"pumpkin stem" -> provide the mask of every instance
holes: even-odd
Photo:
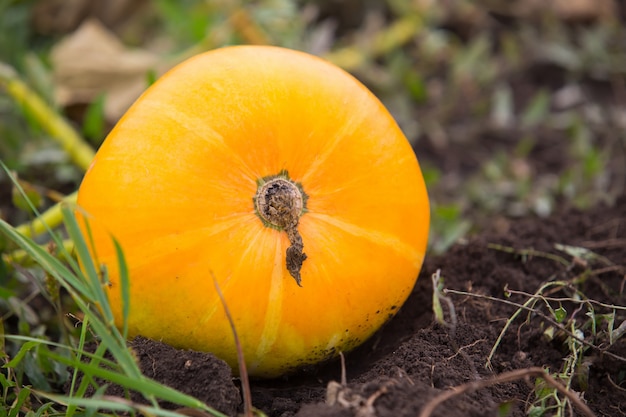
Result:
[[[290,180],[286,173],[282,173],[278,176],[265,178],[259,182],[259,187],[254,199],[257,213],[265,225],[286,232],[291,245],[286,249],[286,267],[291,276],[295,279],[297,284],[301,287],[301,276],[300,271],[303,263],[307,256],[303,251],[303,242],[297,228],[299,221],[304,209],[306,195],[302,191],[299,185]]]
[[[290,240],[291,246],[286,249],[286,263],[287,269],[292,277],[296,280],[297,285],[301,287],[301,276],[300,271],[303,263],[307,256],[303,251],[303,241],[297,229],[297,223],[294,227],[286,229],[289,240]]]

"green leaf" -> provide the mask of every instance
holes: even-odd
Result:
[[[8,414],[8,417],[17,417],[22,407],[26,402],[30,396],[31,392],[30,388],[26,387],[21,387],[21,388],[15,401],[14,401]]]
[[[529,417],[540,417],[544,415],[545,411],[546,411],[544,407],[536,406],[532,406],[528,411],[528,413],[527,413]]]
[[[550,388],[546,383],[543,378],[536,378],[535,383],[535,395],[537,399],[541,400],[549,396],[553,393],[553,389]]]
[[[422,103],[426,101],[427,97],[427,91],[426,84],[424,79],[418,71],[409,71],[405,74],[404,81],[405,85],[407,89],[412,98],[418,103]]]
[[[122,316],[123,320],[122,331],[122,336],[126,339],[128,335],[128,319],[130,311],[130,286],[129,273],[122,248],[118,241],[114,238],[114,244],[118,261],[118,265],[120,280],[122,307]]]
[[[587,152],[583,158],[583,169],[584,179],[591,180],[601,173],[602,173],[604,168],[605,164],[604,156],[600,150],[596,148],[592,148]]]
[[[626,320],[625,320],[621,322],[621,323],[616,329],[611,331],[610,334],[610,341],[612,345],[614,343],[623,336],[626,332]]]
[[[555,318],[555,319],[558,323],[562,323],[565,319],[567,315],[567,311],[566,310],[563,306],[558,306],[560,307],[555,310],[553,310],[553,314]]]
[[[105,126],[105,116],[104,114],[105,98],[104,94],[99,94],[87,107],[83,122],[82,131],[84,136],[91,139],[95,142],[99,142],[103,139]]]
[[[557,243],[553,245],[556,249],[566,253],[574,258],[581,259],[587,261],[598,261],[606,265],[612,265],[611,261],[604,257],[586,248],[567,245]]]
[[[11,297],[15,296],[15,292],[9,289],[4,287],[0,287],[0,298],[3,299],[7,300],[8,299]]]
[[[4,365],[3,364],[3,368],[14,368],[18,366],[22,361],[29,351],[35,348],[39,343],[35,341],[30,341],[23,344],[18,352],[13,359]]]
[[[53,403],[48,403],[44,404],[38,409],[36,413],[31,413],[32,417],[39,417],[43,416],[47,417],[51,415],[57,414],[59,414],[54,411],[53,407]]]
[[[43,197],[39,191],[35,188],[31,186],[24,184],[20,184],[23,192],[23,194],[18,187],[14,186],[12,189],[12,201],[15,207],[27,213],[32,213],[32,207],[39,208],[43,205]]]
[[[33,386],[37,389],[48,391],[51,391],[52,389],[47,377],[44,369],[41,365],[40,361],[37,360],[37,356],[34,352],[31,354],[26,355],[22,361],[22,367],[25,373]],[[37,344],[37,350],[43,345]]]
[[[106,295],[102,289],[102,282],[98,271],[93,260],[82,233],[79,227],[76,219],[73,213],[68,206],[64,206],[61,210],[68,234],[74,243],[74,247],[81,266],[80,270],[86,275],[87,280],[86,284],[90,287],[89,293],[98,306],[103,309],[104,317],[109,321],[113,321],[113,316],[107,301]]]
[[[148,87],[154,84],[158,78],[158,73],[153,69],[149,70],[148,70],[146,74],[146,83],[147,87]]]
[[[425,164],[422,167],[422,173],[427,187],[433,186],[441,179],[442,175],[441,171],[438,168],[429,166]]]
[[[535,95],[524,111],[522,116],[521,123],[524,128],[530,128],[536,126],[544,121],[547,117],[549,113],[550,101],[550,95],[546,91],[542,90]]]
[[[512,407],[513,402],[512,401],[508,401],[503,403],[499,404],[497,409],[498,417],[506,417],[510,415]]]
[[[16,386],[16,383],[7,379],[4,373],[0,373],[0,385],[3,389],[12,388]]]

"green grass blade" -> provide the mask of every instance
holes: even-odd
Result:
[[[22,387],[19,392],[16,399],[13,403],[9,412],[8,417],[17,417],[19,414],[19,412],[28,399],[31,393],[30,388],[26,387]]]
[[[174,411],[167,410],[156,407],[133,403],[122,398],[104,396],[89,398],[73,398],[65,396],[38,392],[38,394],[61,404],[69,405],[72,404],[79,407],[99,409],[107,409],[113,411],[130,413],[137,410],[146,415],[151,415],[165,417],[179,417],[182,415]],[[203,409],[217,417],[227,417],[227,416],[214,410],[207,410],[205,406]]]
[[[148,397],[152,396],[158,398],[187,407],[196,408],[200,408],[213,413],[218,417],[224,417],[224,415],[212,410],[199,400],[195,398],[177,391],[171,388],[161,384],[142,375],[139,377],[132,377],[121,373],[88,363],[80,362],[67,358],[52,352],[46,352],[46,355],[59,362],[77,368],[85,374],[94,377],[101,378],[131,390],[139,392]]]
[[[122,310],[122,336],[126,339],[128,335],[128,318],[130,310],[130,288],[129,273],[122,248],[118,241],[114,238],[113,242],[115,247],[118,264],[121,290]]]
[[[68,288],[76,289],[82,294],[89,298],[93,298],[93,294],[83,281],[81,280],[59,260],[53,256],[33,241],[17,232],[13,227],[4,220],[0,219],[0,232],[6,235],[12,241],[28,254],[43,269],[59,282]]]
[[[137,376],[142,375],[125,345],[125,340],[114,325],[107,298],[101,285],[92,281],[92,285],[86,284],[87,280],[78,276],[61,262],[30,239],[19,234],[11,225],[0,219],[0,230],[25,251],[47,272],[66,288],[70,293],[79,307],[87,315],[91,316],[91,325],[98,336],[119,363],[130,375]],[[67,208],[64,214],[67,218],[67,228],[72,238],[76,240],[75,245],[83,256],[88,256],[88,251],[73,215]],[[109,312],[104,321],[99,318],[92,308],[94,302],[105,311]]]
[[[61,208],[65,226],[69,236],[74,242],[74,247],[83,272],[86,276],[88,284],[91,286],[91,292],[94,296],[94,300],[101,309],[105,319],[113,323],[113,315],[109,307],[105,293],[102,289],[103,284],[99,273],[92,258],[82,233],[79,227],[75,217],[69,207],[65,206]]]

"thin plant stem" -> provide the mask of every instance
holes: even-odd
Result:
[[[491,360],[507,330],[519,314],[523,311],[531,312],[541,317],[576,341],[584,345],[597,350],[606,355],[623,362],[626,362],[626,358],[615,354],[607,350],[601,348],[585,340],[580,338],[561,324],[542,312],[532,307],[535,302],[539,301],[540,296],[536,293],[536,298],[531,298],[523,304],[521,304],[491,296],[448,289],[444,289],[445,293],[484,299],[501,303],[513,306],[517,308],[516,312],[508,319],[498,338],[495,343],[484,366],[491,369]],[[543,290],[549,286],[543,286]],[[556,284],[554,282],[549,284]]]
[[[62,147],[74,164],[86,172],[95,155],[93,148],[82,138],[66,119],[62,116],[24,82],[20,79],[12,67],[0,62],[0,86],[29,114],[34,118],[44,131]],[[53,206],[30,223],[17,227],[19,232],[27,237],[31,237],[46,232],[46,223],[50,229],[62,223],[61,209],[61,202]],[[76,202],[76,192],[61,201]]]
[[[439,405],[448,400],[462,394],[469,393],[497,384],[511,382],[531,377],[541,378],[550,386],[566,397],[587,417],[595,417],[595,415],[591,410],[581,399],[577,394],[568,389],[559,382],[543,369],[539,367],[531,367],[531,368],[515,370],[496,375],[490,378],[481,380],[473,381],[457,386],[443,392],[432,399],[426,404],[419,415],[419,417],[430,417],[434,411]]]
[[[364,52],[362,47],[358,46],[350,46],[335,50],[325,55],[324,58],[344,69],[349,71],[354,70],[360,67],[370,59],[374,59],[395,50],[413,39],[416,33],[423,27],[424,23],[422,17],[416,14],[412,14],[404,17],[399,18],[389,25],[386,29],[375,35],[371,42],[371,46],[368,51]]]
[[[22,249],[18,249],[6,254],[2,254],[2,260],[8,264],[16,264],[24,266],[28,266],[32,263],[34,263],[34,261],[26,251]],[[64,250],[59,253],[60,258],[64,259],[63,255],[66,253],[72,253],[74,249],[74,243],[71,239],[67,239],[63,241],[63,246]],[[48,249],[50,245],[48,242],[48,244],[40,245],[41,249]]]
[[[39,215],[29,223],[26,223],[16,227],[16,230],[21,234],[27,237],[33,237],[44,233],[60,224],[63,220],[61,208],[64,203],[76,204],[77,196],[77,192],[74,192]]]
[[[216,290],[224,309],[225,314],[230,325],[237,351],[237,356],[243,394],[244,404],[244,417],[253,417],[253,411],[248,373],[243,352],[233,319],[221,289],[214,274],[211,272]]]

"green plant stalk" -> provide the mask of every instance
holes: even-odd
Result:
[[[492,365],[491,365],[493,357],[506,333],[508,329],[519,315],[525,310],[531,310],[539,300],[544,291],[551,287],[567,287],[567,282],[561,281],[551,281],[545,283],[524,303],[512,314],[506,322],[491,350],[485,363],[485,367],[492,370]]]
[[[0,86],[26,111],[31,114],[44,130],[65,150],[72,161],[83,170],[87,170],[95,155],[94,151],[91,147],[62,116],[44,101],[39,95],[20,79],[12,67],[0,62]],[[46,225],[52,229],[62,222],[61,209],[61,203],[57,203],[30,223],[17,227],[18,232],[25,236],[30,237],[43,233],[47,230]],[[76,192],[64,198],[64,202],[76,202]]]
[[[23,236],[30,238],[48,232],[63,222],[62,208],[63,204],[67,204],[74,205],[77,198],[77,191],[66,197],[43,213],[39,215],[30,222],[16,227],[15,230]],[[19,249],[3,256],[3,259],[7,262],[22,264],[28,261],[29,257],[25,251]],[[63,242],[64,251],[60,253],[71,253],[72,245],[67,242]],[[0,163],[5,172],[10,176],[12,176],[7,167]],[[37,213],[37,211],[32,207],[31,208]]]
[[[62,205],[68,203],[72,204],[76,203],[77,195],[77,191],[65,197],[62,201],[61,201],[51,207],[32,221],[16,227],[16,231],[27,237],[32,237],[44,233],[60,224],[63,220],[61,209]]]
[[[77,255],[83,268],[66,253],[67,263],[61,262],[30,239],[16,232],[12,226],[0,219],[0,231],[30,255],[40,266],[63,286],[74,300],[81,311],[85,314],[86,320],[104,348],[110,352],[118,366],[115,370],[110,367],[101,368],[93,361],[85,362],[53,352],[43,352],[53,361],[76,368],[88,378],[98,378],[127,387],[142,393],[146,399],[156,404],[156,397],[188,407],[201,409],[219,417],[225,417],[196,399],[164,386],[143,376],[132,354],[127,348],[125,340],[114,325],[104,286],[97,271],[90,258],[86,242],[80,232],[73,210],[69,207],[63,205],[62,212],[68,234],[75,244]],[[68,405],[83,406],[85,399],[73,397],[55,397],[55,400]],[[60,246],[62,245],[60,237],[53,233],[53,240]],[[34,344],[47,342],[31,338]],[[21,360],[16,356],[13,361]],[[21,349],[26,354],[26,347]],[[47,394],[37,392],[42,396]]]
[[[31,266],[34,262],[26,251],[22,249],[17,249],[10,253],[2,254],[2,260],[8,264],[17,264],[23,266]],[[68,239],[63,241],[63,248],[58,255],[62,261],[65,253],[72,253],[74,249],[74,242]],[[47,250],[49,246],[48,244],[40,245],[43,250]]]
[[[244,407],[244,417],[253,417],[252,402],[250,391],[250,387],[247,369],[243,352],[234,321],[231,315],[223,294],[216,278],[211,271],[212,276],[215,288],[222,304],[225,314],[230,325],[237,351],[237,356],[242,389],[243,393]]]
[[[33,90],[24,82],[20,79],[13,68],[3,63],[0,63],[0,86],[26,111],[33,116],[40,125],[56,142],[60,144],[74,163],[84,170],[87,170],[95,154],[92,148],[61,115],[50,106]]]
[[[424,25],[422,17],[415,14],[398,19],[374,37],[369,51],[363,52],[361,47],[353,46],[349,46],[329,52],[324,58],[344,69],[349,71],[354,70],[362,66],[368,59],[372,59],[386,54],[402,46],[411,40],[415,35]]]

